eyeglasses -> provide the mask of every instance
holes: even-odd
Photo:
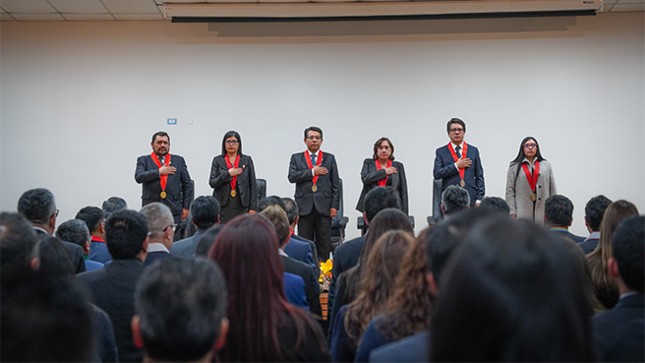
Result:
[[[51,218],[54,217],[58,217],[59,213],[59,211],[60,210],[56,209],[55,213],[51,215],[50,219]]]
[[[319,136],[308,136],[307,139],[310,140],[318,140],[323,139]]]
[[[534,148],[538,147],[537,146],[537,144],[533,143],[529,143],[531,144],[525,144],[524,147],[525,148],[529,149]]]
[[[454,128],[450,129],[450,132],[459,133],[457,132],[462,132],[465,130],[462,128]]]
[[[240,143],[236,140],[226,140],[226,143],[230,145],[234,145]]]
[[[173,232],[176,230],[177,225],[175,224],[171,225],[170,225],[165,228],[164,228],[163,232],[165,232],[170,228],[172,228]]]

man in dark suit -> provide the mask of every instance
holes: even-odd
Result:
[[[32,223],[36,236],[38,240],[53,235],[55,229],[57,216],[59,212],[56,206],[54,195],[49,190],[42,188],[27,190],[19,199],[17,209],[19,213]],[[64,242],[70,253],[76,274],[86,270],[84,259],[83,249],[79,246],[69,242]]]
[[[316,274],[318,277],[320,274],[320,269],[319,260],[315,243],[312,241],[300,236],[296,235],[294,232],[299,219],[299,211],[297,203],[291,198],[283,197],[282,202],[284,203],[285,209],[284,209],[287,215],[290,226],[290,234],[291,232],[290,240],[286,247],[285,251],[288,255],[290,249],[289,244],[294,241],[302,242],[308,244],[310,248],[312,255],[313,266]]]
[[[597,247],[600,236],[600,225],[605,211],[612,201],[603,195],[598,195],[589,200],[585,207],[585,224],[590,234],[584,241],[579,243],[579,246],[584,250],[585,254],[589,254]]]
[[[85,223],[81,220],[75,219],[71,219],[61,224],[56,231],[56,237],[63,241],[67,241],[79,245],[83,250],[85,261],[86,271],[91,271],[103,267],[105,264],[94,261],[88,258],[91,252],[90,233]]]
[[[615,279],[619,287],[620,299],[613,309],[593,315],[594,334],[599,361],[604,362],[645,362],[645,310],[644,306],[645,274],[645,216],[632,216],[620,223],[613,236],[612,243],[612,249],[613,257],[608,260],[608,271]]]
[[[299,215],[298,229],[299,235],[316,243],[319,259],[326,261],[329,256],[331,236],[331,218],[335,217],[340,203],[340,181],[336,162],[333,154],[321,151],[320,147],[323,141],[323,131],[317,127],[308,127],[304,133],[304,141],[308,150],[300,153],[296,153],[291,156],[288,178],[290,182],[296,184],[295,199],[300,210]]]
[[[562,195],[552,195],[545,202],[545,212],[544,219],[545,225],[551,232],[570,239],[577,243],[583,242],[585,238],[580,236],[575,235],[568,231],[568,229],[571,225],[573,220],[573,205],[569,198]]]
[[[143,155],[138,158],[135,174],[136,183],[142,184],[142,206],[155,202],[161,202],[170,208],[176,225],[188,216],[189,210],[193,195],[193,184],[183,157],[169,153],[170,143],[168,134],[160,131],[153,135],[151,144],[153,151],[150,155]]]
[[[213,196],[199,196],[192,204],[190,208],[190,214],[192,221],[196,228],[195,234],[188,238],[175,242],[170,249],[170,254],[174,256],[189,258],[193,258],[195,254],[196,248],[201,237],[205,231],[214,225],[219,223],[220,211],[220,204]]]
[[[161,203],[149,203],[141,209],[140,213],[146,218],[149,232],[149,241],[147,251],[147,256],[144,265],[149,266],[158,260],[170,257],[169,249],[173,246],[174,230],[175,226],[173,222],[173,217],[168,207]]]
[[[85,284],[95,304],[107,313],[112,323],[120,362],[140,362],[143,357],[142,351],[136,348],[133,343],[131,325],[131,321],[134,314],[134,295],[136,286],[145,268],[143,263],[147,258],[148,238],[148,225],[145,217],[137,212],[129,210],[122,210],[113,214],[106,222],[105,229],[108,249],[113,258],[112,262],[103,268],[78,275],[78,280]]]
[[[97,207],[92,206],[88,206],[83,208],[76,214],[75,218],[84,221],[89,230],[91,238],[91,245],[89,259],[101,263],[105,264],[112,260],[112,258],[105,243],[105,237],[104,222],[106,218],[103,210]]]
[[[458,185],[466,189],[469,193],[471,205],[478,205],[485,196],[485,186],[483,170],[478,149],[474,146],[465,143],[464,138],[466,131],[465,123],[460,119],[454,118],[447,122],[447,129],[448,135],[451,141],[448,145],[438,148],[436,151],[434,166],[434,179],[442,179],[442,193],[449,185]]]

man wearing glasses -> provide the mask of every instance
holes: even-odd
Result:
[[[340,181],[336,162],[334,156],[330,153],[321,151],[320,147],[323,141],[323,131],[317,127],[308,127],[304,133],[304,141],[307,147],[306,151],[293,154],[291,157],[288,176],[290,182],[296,184],[295,199],[299,209],[298,235],[315,242],[319,258],[324,262],[329,258],[331,234],[331,218],[336,216],[340,201]]]
[[[175,225],[171,211],[168,207],[161,203],[156,202],[148,204],[139,211],[147,219],[149,241],[147,249],[147,256],[144,265],[147,266],[151,265],[156,261],[160,259],[166,258],[171,256],[169,251],[173,244],[174,238]]]
[[[466,189],[470,197],[470,205],[478,205],[485,196],[485,185],[483,171],[479,153],[476,147],[464,142],[464,138],[466,131],[465,123],[461,119],[453,118],[447,124],[447,130],[450,141],[447,145],[437,149],[434,165],[434,179],[442,179],[442,193],[449,185],[456,185]]]

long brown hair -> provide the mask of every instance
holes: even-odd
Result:
[[[605,307],[610,308],[618,301],[618,287],[613,277],[608,272],[608,262],[612,255],[612,246],[611,248],[612,237],[617,227],[623,220],[632,215],[638,215],[638,210],[634,204],[625,200],[619,200],[610,204],[604,213],[600,228],[600,238],[596,249],[587,255],[592,280],[598,299],[602,302]]]
[[[394,230],[386,233],[378,239],[367,259],[360,286],[360,291],[355,301],[350,304],[344,321],[344,327],[354,347],[356,347],[362,335],[370,320],[375,316],[383,312],[393,289],[396,278],[401,268],[402,261],[409,248],[414,244],[414,238],[410,233],[400,230]]]

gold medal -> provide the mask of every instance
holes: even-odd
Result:
[[[316,184],[312,185],[312,192],[316,192],[318,189]]]
[[[232,189],[230,193],[231,197],[236,197],[236,190],[234,189]]]
[[[163,191],[160,193],[160,197],[163,199],[165,199],[167,195],[165,191]]]
[[[534,202],[535,202],[537,198],[536,197],[536,193],[534,190],[531,194],[530,199]]]
[[[465,181],[462,179],[460,182],[460,186],[463,187],[465,187]]]

